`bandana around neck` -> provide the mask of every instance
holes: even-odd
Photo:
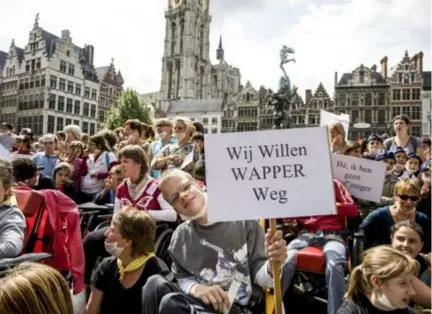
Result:
[[[125,273],[134,271],[138,269],[144,265],[149,259],[155,256],[155,254],[153,253],[149,253],[148,255],[142,256],[137,258],[132,261],[125,267],[124,267],[122,262],[118,257],[117,262],[120,276],[120,280],[123,280]]]

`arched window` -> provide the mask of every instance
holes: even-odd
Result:
[[[204,47],[204,25],[202,24],[200,28],[200,48],[199,46],[200,50],[200,58],[203,59]]]
[[[174,22],[172,22],[171,27],[171,55],[174,56],[175,52],[176,35],[176,23]]]
[[[181,19],[180,24],[180,53],[184,52],[183,51],[184,33],[184,23],[185,23],[184,19]]]

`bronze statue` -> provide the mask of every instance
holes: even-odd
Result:
[[[284,65],[291,62],[296,62],[294,58],[290,58],[290,55],[295,53],[295,50],[284,45],[280,51],[280,67],[284,75],[280,77],[279,83],[278,90],[275,94],[271,89],[268,90],[269,96],[269,105],[274,108],[274,128],[279,129],[284,129],[290,127],[290,118],[289,111],[292,100],[297,91],[297,88],[292,88],[291,85],[290,80],[285,70]]]

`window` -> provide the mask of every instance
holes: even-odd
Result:
[[[48,115],[48,125],[47,132],[50,133],[54,133],[55,131],[54,132],[55,117],[50,115]]]
[[[90,123],[90,128],[89,132],[90,130],[90,135],[93,135],[95,132],[95,124],[94,123]]]
[[[364,97],[365,101],[365,105],[367,106],[371,106],[372,104],[372,94],[370,93],[366,93]]]
[[[412,100],[420,100],[420,90],[419,88],[416,88],[412,89]]]
[[[393,111],[392,113],[393,119],[396,115],[397,116],[401,114],[401,107],[393,107]]]
[[[76,84],[75,87],[75,94],[81,96],[81,86],[80,84]]]
[[[387,123],[386,122],[386,111],[384,110],[378,110],[378,121],[376,122],[383,124]]]
[[[69,98],[67,98],[66,112],[68,113],[72,113],[73,101],[73,99]],[[66,125],[68,125],[71,123],[66,123]]]
[[[34,87],[37,88],[40,86],[40,77],[38,76],[36,76],[34,80]]]
[[[213,133],[217,133],[217,128],[212,128],[211,131]]]
[[[70,118],[66,118],[68,119],[65,119],[65,125],[71,125],[72,124],[72,120]]]
[[[64,127],[64,119],[61,117],[57,117],[57,131],[62,131]]]
[[[96,100],[97,98],[97,90],[96,89],[92,89],[91,96],[92,99]]]
[[[91,104],[90,116],[91,118],[95,118],[96,116],[96,106],[95,104]]]
[[[74,65],[70,63],[69,62],[68,74],[72,76],[74,75]]]
[[[45,86],[45,75],[41,75],[41,77],[40,86],[43,87]]]
[[[49,94],[48,102],[49,106],[50,111],[51,110],[55,110],[56,99],[56,95],[54,94]]]
[[[386,103],[386,94],[382,92],[381,91],[378,95],[378,105],[380,106],[384,106]]]
[[[36,61],[36,69],[40,69],[41,67],[41,58],[37,58]]]
[[[63,96],[58,96],[58,104],[57,109],[58,111],[62,111],[63,113],[64,109],[64,105],[65,99]]]
[[[393,92],[393,100],[401,100],[401,90],[399,89],[394,89]]]
[[[60,78],[59,81],[59,90],[64,91],[65,91],[66,83],[65,79]]]
[[[35,78],[34,77],[30,77],[30,81],[29,86],[30,90],[32,88],[34,88],[35,82],[34,83]]]
[[[358,106],[359,104],[359,94],[357,93],[353,93],[351,96],[351,106]]]
[[[201,123],[205,124],[208,124],[208,118],[203,118],[203,122]]]
[[[60,72],[66,73],[66,71],[67,65],[65,61],[61,60],[60,63]]]
[[[72,124],[79,126],[80,126],[80,124],[79,120],[74,120],[74,123]]]
[[[403,76],[403,83],[408,84],[409,83],[409,79],[410,77],[408,73],[405,73]]]
[[[402,100],[410,100],[410,89],[403,89],[402,92]]]
[[[372,122],[372,110],[365,110],[364,113],[364,121],[370,123],[368,122]]]
[[[88,133],[88,122],[83,122],[82,125],[82,129],[83,133]]]
[[[419,106],[412,106],[411,109],[411,113],[410,118],[413,120],[421,120],[421,107]]]
[[[90,98],[90,88],[89,87],[85,87],[85,92],[84,97],[89,98]]]
[[[24,89],[28,89],[29,87],[29,78],[26,78],[24,81]]]
[[[357,110],[352,110],[351,113],[351,121],[354,123],[358,122],[359,115],[359,111]]]
[[[30,60],[27,60],[26,63],[25,68],[25,72],[28,73],[30,72]]]
[[[84,103],[84,107],[83,116],[87,116],[85,117],[89,116],[89,103]],[[86,131],[85,133],[87,133]]]
[[[74,83],[72,81],[68,81],[68,91],[69,93],[73,93],[74,89]]]
[[[419,126],[412,126],[411,129],[411,134],[414,136],[420,137],[421,135],[421,127]]]
[[[402,109],[402,114],[410,116],[410,107],[406,106],[403,106]]]
[[[363,70],[359,72],[360,77],[359,80],[360,83],[364,83],[365,81],[365,73]]]
[[[80,115],[80,102],[79,100],[75,100],[74,107],[74,114],[79,115]]]
[[[56,76],[52,76],[51,74],[50,79],[50,86],[52,89],[56,89],[57,83],[57,78]]]
[[[212,124],[214,125],[218,123],[218,118],[217,117],[213,117],[211,121]]]

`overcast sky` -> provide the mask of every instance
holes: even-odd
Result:
[[[334,87],[334,72],[350,72],[362,63],[366,66],[378,65],[383,56],[388,55],[390,67],[396,65],[402,58],[405,50],[409,50],[410,56],[420,51],[424,51],[424,66],[427,71],[431,69],[431,0],[209,0],[213,20],[211,26],[211,58],[214,63],[219,37],[222,33],[226,61],[241,69],[243,84],[248,80],[257,88],[261,85],[275,88],[282,71],[278,70],[279,50],[283,44],[295,48],[297,63],[288,65],[287,70],[293,84],[299,87],[301,94],[306,89],[315,89],[321,81],[332,95]],[[75,0],[71,2],[52,0],[22,0],[3,3],[1,7],[0,30],[0,50],[8,51],[13,37],[17,46],[24,47],[28,41],[28,35],[33,26],[35,14],[40,13],[40,27],[59,36],[62,29],[69,29],[76,45],[91,44],[95,46],[95,66],[108,65],[113,56],[117,69],[121,70],[127,86],[144,93],[159,90],[165,26],[164,11],[168,5],[168,0]]]

